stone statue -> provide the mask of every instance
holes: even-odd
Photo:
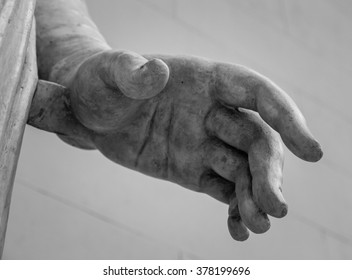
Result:
[[[222,202],[229,204],[228,228],[232,237],[237,240],[247,240],[250,231],[261,234],[270,228],[268,215],[280,218],[287,214],[287,206],[281,191],[283,159],[283,147],[280,136],[287,147],[297,156],[304,160],[315,162],[322,158],[322,150],[308,129],[304,117],[290,97],[269,79],[243,66],[216,62],[198,57],[155,55],[141,55],[128,51],[111,49],[90,18],[84,0],[38,0],[35,15],[37,27],[37,47],[39,78],[59,84],[43,84],[34,97],[29,119],[30,125],[57,133],[62,140],[74,146],[85,149],[97,149],[112,161],[145,174],[170,181],[194,191],[205,193]]]

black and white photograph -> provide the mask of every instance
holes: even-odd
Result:
[[[352,1],[347,0],[28,0],[0,0],[0,259],[8,260],[352,260],[352,254],[352,96],[351,92],[352,58]]]

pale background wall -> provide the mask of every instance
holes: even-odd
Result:
[[[284,193],[290,207],[288,216],[281,220],[272,220],[272,229],[264,235],[252,235],[246,243],[239,243],[232,240],[226,231],[227,207],[199,193],[194,193],[172,184],[147,177],[113,164],[96,152],[79,151],[61,142],[56,136],[27,127],[15,184],[4,256],[8,259],[181,259],[189,258],[214,259],[352,259],[352,190],[351,186],[352,130],[351,92],[352,48],[352,2],[347,0],[269,0],[265,1],[245,0],[102,0],[98,1],[90,0],[89,4],[92,16],[112,46],[144,53],[192,54],[247,65],[270,77],[290,93],[305,114],[312,130],[323,145],[325,153],[323,160],[316,164],[302,162],[287,152],[285,167]]]

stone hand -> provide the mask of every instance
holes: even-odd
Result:
[[[231,236],[238,241],[248,239],[249,232],[262,233],[270,228],[269,215],[280,218],[287,214],[287,205],[281,192],[283,160],[283,148],[280,138],[295,155],[306,161],[318,161],[322,155],[321,147],[308,130],[304,118],[291,98],[270,80],[243,66],[216,62],[194,57],[152,55],[143,57],[130,52],[105,51],[89,57],[77,68],[69,83],[69,96],[61,93],[51,98],[52,106],[48,105],[49,97],[35,97],[29,120],[30,124],[59,134],[62,140],[83,148],[97,148],[112,161],[151,176],[171,181],[189,189],[207,194],[229,205],[228,225]],[[45,111],[38,118],[38,113],[46,102]]]

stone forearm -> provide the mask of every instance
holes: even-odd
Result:
[[[37,4],[35,14],[37,25],[37,49],[39,78],[48,80],[59,83],[65,86],[69,84],[75,70],[84,59],[96,53],[110,48],[94,23],[89,16],[86,5],[84,0],[37,0]]]

